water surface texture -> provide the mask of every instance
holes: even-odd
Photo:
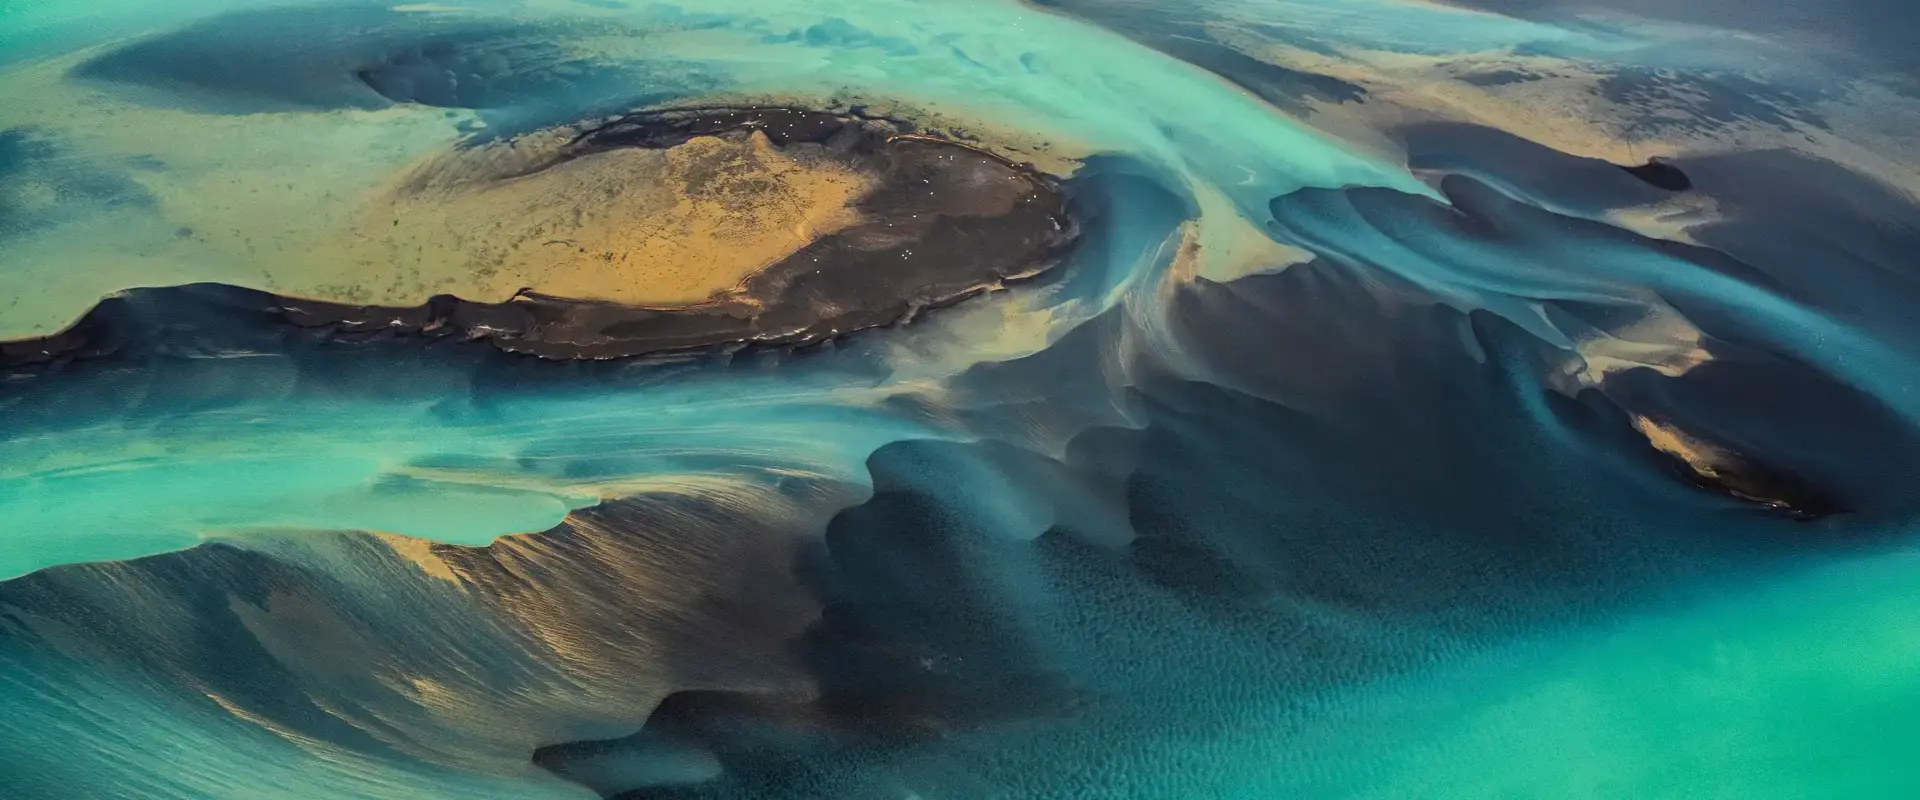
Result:
[[[723,0],[682,6],[631,0],[483,0],[409,4],[30,0],[0,8],[0,798],[359,799],[995,798],[1912,798],[1920,788],[1920,138],[1920,13],[1899,2],[1424,0]]]

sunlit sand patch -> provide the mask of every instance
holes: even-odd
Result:
[[[653,306],[699,303],[739,286],[743,279],[859,219],[849,206],[874,188],[873,175],[803,147],[773,147],[762,133],[705,137],[665,150],[629,148],[593,154],[518,175],[502,168],[565,144],[549,132],[473,149],[450,149],[473,113],[405,105],[382,110],[219,115],[140,105],[96,86],[66,79],[69,69],[100,52],[95,50],[8,70],[0,98],[0,130],[20,130],[52,143],[76,163],[140,163],[127,177],[152,196],[150,208],[93,208],[57,197],[51,186],[16,186],[13,190],[54,213],[56,225],[9,237],[0,266],[7,278],[0,300],[0,340],[46,335],[66,327],[101,298],[128,288],[210,281],[335,302],[407,306],[443,293],[481,302],[502,302],[525,288],[554,296]],[[986,148],[1033,161],[1045,146],[1027,143]],[[1049,167],[1070,172],[1070,161],[1049,157]],[[71,223],[83,222],[90,234],[75,238]],[[314,155],[353,152],[352,160]]]
[[[1694,228],[1722,220],[1718,202],[1710,196],[1689,193],[1676,196],[1659,203],[1611,211],[1606,220],[1617,226],[1644,236],[1700,246],[1693,234]]]
[[[479,547],[450,545],[394,534],[263,530],[233,543],[298,562],[355,563],[365,591],[402,593],[434,608],[446,603],[476,612],[474,631],[422,631],[427,658],[360,635],[352,605],[315,604],[313,593],[294,585],[259,600],[232,600],[233,611],[297,681],[347,685],[341,692],[308,696],[321,711],[395,749],[431,763],[498,774],[533,774],[524,753],[544,743],[574,738],[624,735],[670,691],[719,689],[810,694],[811,682],[774,652],[688,671],[672,662],[668,647],[687,626],[731,624],[703,613],[705,592],[726,593],[736,572],[760,575],[756,587],[781,580],[790,566],[793,531],[817,524],[815,501],[772,487],[693,478],[665,490],[697,501],[625,500],[570,516],[557,530],[508,536]],[[817,618],[818,608],[792,586],[784,587],[786,601],[770,603],[756,625],[731,629],[715,652],[735,654],[776,647]],[[829,509],[859,501],[857,488],[828,481],[819,486]],[[477,663],[465,648],[477,640],[507,644]],[[245,721],[263,713],[238,701],[222,707]],[[429,581],[397,581],[393,568],[420,570]],[[301,638],[325,643],[313,653],[286,649]],[[795,470],[786,475],[805,484],[815,477]],[[450,659],[456,669],[435,669],[433,659]],[[743,525],[740,520],[776,520],[784,524]],[[554,709],[566,709],[567,724],[554,722]],[[355,670],[354,681],[341,680],[342,669]]]
[[[1177,260],[1170,273],[1178,280],[1204,279],[1217,282],[1225,282],[1251,275],[1276,272],[1296,264],[1306,263],[1314,257],[1312,253],[1300,247],[1275,241],[1272,235],[1234,210],[1225,196],[1211,187],[1199,187],[1195,198],[1200,208],[1199,219],[1209,222],[1193,226],[1191,233],[1194,250],[1189,258]]]
[[[364,623],[345,610],[317,603],[311,595],[297,591],[274,591],[258,602],[230,598],[229,608],[274,660],[307,685],[347,683],[353,687],[343,692],[310,694],[306,699],[329,716],[394,749],[433,763],[482,772],[529,773],[518,756],[544,739],[576,732],[565,726],[543,727],[526,722],[519,704],[571,705],[584,711],[599,708],[610,714],[642,715],[669,689],[664,680],[666,669],[645,647],[620,647],[581,655],[573,681],[540,675],[521,675],[508,691],[488,691],[479,672],[454,672],[454,679],[438,679],[414,673],[415,659],[365,632]],[[595,635],[587,631],[537,625],[518,631],[545,645]],[[615,670],[612,659],[627,680],[590,680],[587,666],[602,665],[602,674]],[[232,701],[221,706],[244,721],[261,717],[261,712]],[[376,708],[366,702],[374,697],[384,701]]]
[[[1657,421],[1642,415],[1632,417],[1632,425],[1643,434],[1655,449],[1679,459],[1704,477],[1711,478],[1720,477],[1718,465],[1727,455],[1720,449],[1691,436],[1674,425]]]
[[[240,721],[259,728],[311,754],[319,756],[333,756],[341,749],[328,742],[309,736],[277,723],[265,716],[253,712],[242,705],[216,692],[202,690],[203,696]]]
[[[1311,123],[1381,154],[1392,149],[1382,130],[1395,124],[1433,120],[1468,122],[1496,127],[1563,152],[1625,164],[1645,163],[1649,158],[1782,147],[1812,154],[1881,178],[1910,192],[1920,185],[1920,156],[1901,124],[1916,121],[1912,100],[1871,82],[1858,82],[1836,96],[1808,100],[1802,114],[1824,120],[1826,128],[1806,124],[1780,125],[1740,119],[1716,119],[1710,131],[1689,131],[1685,125],[1698,111],[1687,104],[1703,100],[1678,91],[1664,100],[1628,105],[1609,98],[1601,89],[1611,67],[1603,62],[1499,50],[1432,55],[1336,46],[1321,52],[1269,42],[1226,25],[1210,26],[1209,34],[1245,54],[1276,65],[1334,77],[1365,87],[1369,97],[1365,103],[1330,103],[1307,98]],[[1494,73],[1521,76],[1513,81],[1481,82],[1472,79]]]
[[[491,181],[439,183],[401,189],[371,207],[337,252],[312,253],[314,261],[276,270],[276,285],[290,294],[385,305],[413,305],[436,292],[499,302],[528,287],[549,295],[653,306],[697,303],[731,290],[750,275],[781,260],[819,236],[838,231],[858,217],[849,206],[870,183],[866,177],[820,159],[803,160],[774,147],[761,132],[745,136],[703,137],[666,151],[626,148],[582,157],[527,175]],[[356,265],[358,269],[320,285],[305,276],[328,275],[328,264]],[[396,272],[419,275],[411,282],[393,280]]]
[[[446,560],[439,557],[432,541],[397,534],[373,533],[376,540],[389,548],[402,559],[412,564],[427,576],[458,585],[463,578]]]
[[[1787,475],[1748,461],[1739,453],[1691,434],[1673,422],[1660,420],[1641,414],[1633,414],[1631,423],[1654,449],[1678,461],[1697,476],[1700,483],[1736,497],[1804,517],[1818,516],[1833,511],[1826,498]]]
[[[1604,76],[1565,59],[1500,53],[1436,56],[1380,51],[1346,50],[1336,57],[1282,46],[1267,45],[1257,48],[1260,57],[1285,66],[1322,73],[1367,87],[1370,102],[1358,105],[1317,104],[1313,122],[1344,136],[1378,139],[1384,126],[1430,120],[1463,121],[1496,127],[1563,152],[1620,163],[1643,163],[1650,157],[1675,155],[1683,150],[1684,141],[1625,129],[1633,114],[1620,113],[1597,90]],[[1530,80],[1495,86],[1478,86],[1461,79],[1466,75],[1507,69],[1530,75]]]
[[[1703,333],[1676,312],[1659,306],[1649,306],[1643,316],[1618,330],[1609,332],[1599,331],[1578,338],[1576,346],[1583,362],[1579,376],[1584,386],[1599,386],[1613,373],[1636,368],[1650,368],[1667,377],[1678,377],[1711,359],[1711,355],[1703,346]]]
[[[22,65],[0,74],[0,130],[16,130],[58,148],[59,157],[77,165],[143,165],[124,174],[152,197],[151,207],[98,207],[69,198],[51,208],[53,225],[7,237],[0,247],[0,339],[47,335],[68,326],[101,298],[128,288],[209,281],[271,289],[273,267],[354,220],[359,206],[392,174],[445,146],[458,135],[454,126],[471,115],[410,106],[373,111],[220,115],[133,104],[100,88],[66,79],[67,70],[100,52],[98,48],[53,60]],[[354,156],[316,155],[316,146]]]

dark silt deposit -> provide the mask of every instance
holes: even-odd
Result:
[[[978,149],[900,130],[906,125],[858,116],[775,108],[659,112],[626,117],[583,133],[561,154],[560,162],[621,147],[668,148],[698,137],[764,133],[776,147],[812,146],[881,175],[878,185],[857,204],[860,223],[812,242],[779,263],[751,276],[738,290],[719,300],[685,307],[648,308],[552,297],[530,290],[503,304],[476,303],[445,297],[416,308],[363,307],[292,299],[282,300],[289,319],[303,325],[335,325],[344,333],[390,330],[427,333],[442,332],[487,339],[503,349],[551,358],[614,358],[738,345],[799,345],[910,319],[921,310],[949,305],[1007,282],[1032,277],[1054,265],[1075,236],[1063,194],[1050,179]]]
[[[1620,167],[1638,179],[1658,188],[1676,192],[1688,190],[1692,184],[1685,172],[1665,159],[1655,158],[1642,165],[1633,165]]]
[[[675,111],[632,115],[588,130],[528,174],[622,147],[670,148],[698,137],[744,137],[761,132],[777,148],[809,148],[808,157],[831,159],[878,178],[854,206],[856,223],[813,240],[779,262],[748,277],[738,288],[707,302],[676,306],[647,306],[553,296],[531,286],[504,302],[487,304],[442,294],[414,307],[365,305],[274,295],[266,305],[293,324],[353,337],[388,334],[487,340],[503,350],[553,359],[605,359],[766,346],[808,345],[860,330],[909,321],[919,314],[1041,274],[1059,263],[1078,233],[1060,185],[1048,176],[973,147],[918,133],[907,123],[855,115],[776,108]],[[0,365],[29,364],[87,351],[88,322],[49,337],[5,343]]]
[[[838,113],[783,107],[760,107],[746,108],[716,107],[660,110],[627,115],[590,128],[575,139],[571,156],[620,147],[666,148],[680,145],[694,138],[750,131],[763,132],[776,146],[796,143],[827,144],[840,151],[857,150],[870,154],[884,147],[892,137],[916,132],[916,126],[910,121],[867,114],[860,108]]]
[[[984,3],[570,0],[530,3],[92,5],[49,0],[9,7],[0,30],[0,800],[1260,800],[1560,798],[1920,798],[1920,414],[1920,83],[1851,25],[1920,19],[1891,0],[1704,0],[1712,14],[1647,0],[1036,0]]]
[[[739,345],[804,345],[863,329],[905,322],[921,311],[946,306],[1010,282],[1033,277],[1055,265],[1076,236],[1064,195],[1052,179],[980,150],[923,135],[897,133],[898,124],[856,116],[782,109],[720,110],[634,115],[580,135],[562,160],[622,147],[667,148],[697,137],[765,133],[775,146],[816,146],[882,175],[878,185],[857,204],[860,223],[815,240],[784,260],[748,278],[741,287],[720,300],[682,307],[649,308],[545,296],[532,289],[505,303],[488,304],[443,297],[416,308],[365,307],[287,298],[282,301],[289,319],[303,325],[335,325],[345,334],[382,330],[450,333],[487,339],[503,349],[551,358],[614,358]]]

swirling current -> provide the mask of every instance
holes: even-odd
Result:
[[[683,6],[620,0],[467,0],[399,5],[203,0],[165,4],[39,0],[0,9],[0,798],[326,798],[1899,798],[1919,796],[1920,482],[1920,16],[1897,3],[1325,0],[723,0]]]

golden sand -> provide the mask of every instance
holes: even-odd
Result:
[[[416,303],[442,291],[473,299],[503,300],[524,287],[555,296],[598,299],[640,305],[683,305],[704,301],[735,288],[748,276],[782,260],[821,235],[835,232],[858,218],[851,206],[869,186],[868,178],[828,162],[801,163],[756,132],[750,136],[704,137],[667,150],[620,149],[583,157],[528,175],[475,185],[408,187],[376,201],[338,242],[339,248],[273,273],[281,292],[377,303]],[[321,283],[314,278],[343,262],[364,268]]]
[[[1721,477],[1719,465],[1725,461],[1727,455],[1719,449],[1689,435],[1675,426],[1657,421],[1642,415],[1635,415],[1631,421],[1634,428],[1640,431],[1654,448],[1687,464],[1696,473],[1708,479],[1717,479]]]
[[[65,327],[102,297],[123,289],[211,281],[336,302],[414,306],[442,292],[478,301],[501,301],[526,288],[547,294],[649,305],[682,305],[702,301],[857,219],[850,206],[871,187],[870,177],[809,153],[810,147],[777,148],[760,135],[706,136],[666,150],[621,149],[599,153],[549,167],[565,138],[531,136],[473,149],[454,149],[457,124],[473,122],[470,114],[408,107],[371,111],[222,115],[131,104],[108,90],[61,78],[83,54],[8,70],[9,87],[0,91],[0,125],[52,144],[66,163],[94,165],[135,182],[151,196],[151,207],[110,208],[60,202],[55,184],[28,183],[7,188],[9,200],[46,208],[58,225],[11,238],[0,261],[9,279],[0,295],[0,339],[48,334]]]

